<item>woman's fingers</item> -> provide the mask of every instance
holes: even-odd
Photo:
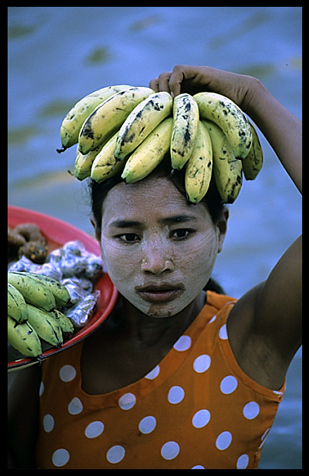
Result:
[[[156,91],[163,91],[170,92],[169,81],[170,75],[171,77],[171,72],[163,72],[165,73],[161,73],[159,77],[151,80],[149,84],[149,87]]]
[[[189,86],[190,84],[190,79],[193,79],[195,75],[194,72],[194,67],[187,66],[181,65],[176,65],[172,71],[166,72],[161,73],[158,78],[152,79],[149,84],[149,87],[156,91],[166,91],[170,93],[174,97],[178,95],[181,91],[185,80]]]

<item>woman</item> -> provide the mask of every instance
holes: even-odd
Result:
[[[18,373],[12,384],[10,434],[11,458],[17,467],[128,469],[172,469],[199,468],[212,469],[257,468],[261,450],[273,421],[284,391],[285,376],[289,365],[300,344],[301,322],[301,238],[297,239],[283,255],[266,280],[258,284],[238,300],[222,295],[210,278],[217,254],[221,251],[227,226],[228,210],[221,204],[213,189],[196,207],[187,203],[180,178],[170,179],[163,165],[143,181],[128,185],[116,178],[102,185],[92,185],[93,213],[92,218],[106,268],[120,295],[116,309],[96,332],[83,342],[47,360],[41,370],[35,367]],[[150,82],[150,88],[168,91],[175,96],[181,92],[214,91],[231,98],[250,116],[266,137],[297,188],[301,189],[301,124],[255,78],[205,67],[179,65]],[[27,412],[23,401],[20,395],[27,395]]]

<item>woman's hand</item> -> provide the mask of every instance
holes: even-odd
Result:
[[[149,84],[150,88],[156,91],[166,91],[171,93],[174,97],[183,92],[187,92],[193,94],[202,91],[209,91],[216,92],[228,97],[241,107],[245,111],[249,106],[251,89],[258,80],[250,76],[243,75],[225,71],[206,66],[176,65],[172,71],[161,73],[158,78],[152,79]]]

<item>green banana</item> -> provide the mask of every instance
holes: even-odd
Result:
[[[84,122],[87,118],[94,110],[95,108],[111,96],[120,91],[130,88],[132,86],[122,85],[115,85],[102,88],[86,96],[76,103],[72,109],[68,112],[61,125],[60,134],[62,146],[62,149],[56,149],[60,153],[77,143],[80,130]]]
[[[36,273],[27,272],[28,275],[34,278],[39,280],[41,282],[51,291],[54,296],[57,307],[62,307],[67,305],[70,301],[70,295],[66,287],[57,280],[49,276],[43,275]]]
[[[101,182],[113,176],[119,172],[121,172],[124,166],[123,162],[117,160],[114,155],[118,131],[105,145],[98,154],[95,159],[92,165],[91,170],[91,178],[97,182]]]
[[[161,122],[136,149],[127,160],[125,167],[121,176],[128,183],[132,183],[141,180],[151,173],[162,160],[169,150],[172,130],[173,120],[172,118],[167,118]]]
[[[29,322],[27,321],[20,323],[18,323],[8,315],[8,323],[7,327],[8,337],[8,341],[10,345],[24,356],[27,357],[39,357],[42,353],[42,349],[40,340],[36,332]]]
[[[243,170],[244,176],[246,180],[254,180],[257,176],[261,169],[263,165],[263,153],[259,138],[255,129],[253,125],[250,123],[252,134],[253,139],[251,148],[248,155],[243,161]]]
[[[25,321],[28,319],[28,315],[26,303],[23,296],[12,284],[8,283],[8,314],[11,318],[20,323]]]
[[[178,170],[182,169],[191,156],[194,147],[199,121],[199,110],[196,102],[190,94],[184,93],[179,95],[174,99],[173,110],[173,120],[174,118],[173,129],[171,139],[170,151],[172,168]]]
[[[185,188],[188,200],[193,203],[199,203],[208,191],[212,174],[213,166],[213,152],[211,139],[207,128],[199,121],[197,134],[193,151],[186,165],[185,176]]]
[[[63,341],[63,337],[61,328],[53,316],[49,313],[33,305],[27,304],[28,312],[28,321],[34,329],[40,338],[53,346],[58,347],[62,345]]]
[[[32,304],[41,308],[48,311],[53,310],[56,306],[56,302],[53,294],[47,286],[42,282],[39,279],[35,278],[26,272],[8,272],[8,282],[14,286],[23,296],[26,303]]]
[[[164,119],[170,115],[173,105],[173,99],[169,93],[164,91],[152,94],[137,105],[129,115],[120,128],[116,142],[115,157],[120,160],[124,159],[126,157],[138,147],[143,141]]]
[[[213,122],[223,130],[233,150],[235,157],[244,159],[248,155],[252,142],[252,134],[249,122],[248,120],[242,111],[233,101],[226,97],[216,93],[208,92],[202,92],[194,95],[193,97],[198,105],[201,119],[207,119]]]
[[[118,129],[136,106],[147,97],[154,92],[152,89],[145,87],[133,87],[114,94],[96,108],[85,121],[80,131],[78,140],[79,142],[79,149],[82,154],[86,154],[97,147],[114,131]]]
[[[74,332],[75,329],[73,324],[69,318],[67,316],[57,309],[53,309],[55,310],[49,312],[50,315],[54,318],[61,329],[63,334],[66,339],[70,338]]]
[[[211,139],[213,150],[213,166],[215,182],[218,191],[221,198],[224,203],[233,203],[236,199],[240,191],[242,184],[242,160],[236,159],[231,146],[226,136],[220,127],[208,120],[204,120],[203,123],[208,129]]]

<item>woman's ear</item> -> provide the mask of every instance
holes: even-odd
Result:
[[[227,229],[227,224],[229,216],[229,210],[225,205],[220,216],[220,217],[216,225],[218,229],[218,252],[219,254],[222,250],[224,241]]]
[[[101,238],[101,230],[97,223],[93,214],[91,214],[90,217],[90,221],[93,227],[94,227],[95,235],[96,238],[99,242],[100,244]]]

